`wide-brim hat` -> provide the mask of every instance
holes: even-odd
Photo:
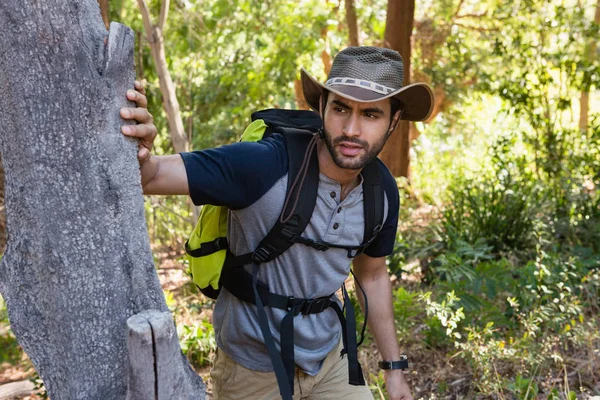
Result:
[[[331,92],[348,99],[360,102],[371,102],[393,97],[399,100],[402,106],[402,119],[413,121],[422,121],[427,119],[433,110],[434,96],[432,89],[425,83],[414,83],[403,87],[403,79],[404,71],[402,58],[398,52],[390,49],[366,46],[359,47],[349,47],[343,50],[335,57],[327,80],[325,84],[320,83],[303,68],[301,70],[301,78],[304,96],[307,103],[315,111],[319,113],[319,100],[324,90]]]

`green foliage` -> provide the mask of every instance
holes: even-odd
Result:
[[[471,244],[483,240],[496,252],[508,249],[523,249],[528,247],[531,243],[540,195],[532,176],[526,169],[526,159],[514,157],[513,153],[516,137],[502,137],[490,148],[492,165],[487,169],[483,169],[477,177],[456,182],[450,189],[450,203],[444,211],[444,228],[451,243],[461,240]]]
[[[465,318],[462,306],[458,308],[457,303],[460,299],[455,296],[454,292],[449,292],[441,302],[437,302],[431,299],[431,293],[426,293],[421,296],[425,303],[427,315],[435,317],[444,329],[446,336],[451,337],[460,338],[461,334],[457,330],[459,322]],[[429,328],[434,331],[435,324]]]
[[[38,397],[45,400],[49,399],[49,397],[43,381],[36,371],[33,375],[29,380],[29,381],[33,383],[35,392]]]
[[[168,197],[162,196],[147,196],[145,200],[145,212],[149,235],[151,243],[158,247],[166,248],[183,249],[183,246],[194,224],[193,217],[190,210],[191,201],[180,196],[177,197],[173,196]]]
[[[0,347],[2,350],[0,353],[0,364],[5,362],[12,363],[17,363],[21,355],[21,350],[14,335],[10,329],[6,304],[2,297],[0,295]]]
[[[394,317],[399,337],[404,338],[409,336],[411,331],[419,321],[419,317],[422,311],[422,305],[420,301],[418,293],[411,292],[402,287],[398,287],[393,293],[393,301]]]
[[[378,374],[371,373],[369,376],[369,387],[373,395],[374,399],[384,400],[389,398],[386,387],[385,386],[385,382],[384,375],[382,371],[378,371]]]
[[[533,379],[529,378],[525,378],[518,374],[514,383],[509,385],[509,389],[510,387],[516,395],[518,399],[527,400],[533,400],[537,399],[537,395],[539,391],[539,388],[537,384]]]
[[[212,325],[209,321],[202,321],[191,326],[185,325],[181,325],[177,328],[180,334],[180,345],[183,352],[187,357],[195,368],[200,368],[206,366],[211,360],[216,350],[216,341],[214,331]]]

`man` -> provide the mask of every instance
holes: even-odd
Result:
[[[334,60],[328,81],[322,85],[302,69],[303,92],[307,102],[323,119],[322,135],[317,141],[316,148],[320,175],[315,210],[305,232],[307,236],[333,243],[359,245],[362,241],[364,221],[361,171],[381,150],[400,119],[418,121],[427,119],[431,112],[434,96],[428,86],[420,83],[402,87],[403,67],[401,56],[393,50],[371,47],[351,47],[340,52]],[[152,143],[157,132],[146,109],[146,99],[140,86],[136,84],[137,91],[128,92],[128,98],[137,102],[138,109],[122,109],[122,118],[138,120],[139,125],[123,127],[123,134],[140,139],[139,158],[144,194],[188,194],[196,204],[227,205],[230,209],[228,235],[231,250],[236,254],[252,251],[275,223],[283,206],[287,185],[287,155],[283,136],[275,134],[258,142],[244,142],[198,152],[159,157],[151,155]],[[215,399],[267,399],[280,397],[277,382],[257,320],[256,305],[243,302],[223,288],[216,303],[213,318],[218,347],[212,375]],[[384,375],[390,399],[413,400],[401,368],[405,367],[396,338],[390,282],[384,257],[392,253],[397,227],[399,203],[396,182],[384,165],[377,160],[383,176],[385,195],[385,223],[376,238],[363,252],[352,260],[354,274],[364,289],[369,305],[368,324],[374,336],[385,367]],[[294,398],[311,399],[373,399],[367,386],[348,385],[347,359],[341,356],[340,324],[334,311],[328,310],[317,314],[295,316],[294,351],[296,370],[294,381]],[[258,276],[273,292],[298,298],[318,298],[335,292],[349,275],[350,263],[344,249],[331,249],[323,253],[297,243],[274,260],[261,265]],[[279,345],[279,327],[286,311],[266,307],[272,336]]]

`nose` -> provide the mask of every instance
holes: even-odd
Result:
[[[359,116],[355,113],[354,112],[350,114],[346,120],[342,131],[345,136],[359,136],[360,134]]]

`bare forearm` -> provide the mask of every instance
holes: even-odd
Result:
[[[370,276],[357,277],[362,285],[367,297],[369,314],[368,317],[368,326],[374,337],[382,359],[387,360],[398,360],[400,355],[397,339],[394,319],[392,297],[392,288],[387,270]],[[361,292],[357,287],[358,300],[364,311],[364,300]]]
[[[189,195],[189,189],[186,170],[182,159],[180,155],[170,155],[168,156],[153,156],[140,167],[142,185],[144,194],[179,195]]]

